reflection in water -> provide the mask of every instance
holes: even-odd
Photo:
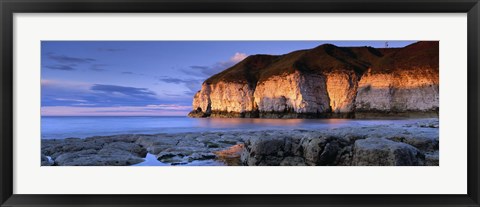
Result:
[[[278,119],[266,119],[244,118],[207,118],[205,119],[198,119],[198,126],[201,127],[221,127],[219,128],[226,127],[233,127],[241,125],[252,125],[275,126],[285,126],[283,125],[294,126],[299,125],[302,121],[303,120],[297,119],[286,119],[282,120]]]
[[[174,165],[177,166],[225,166],[226,164],[222,162],[215,160],[197,160],[190,162],[185,162],[184,164],[178,165]],[[146,157],[145,156],[145,161],[142,162],[137,164],[131,165],[134,166],[173,166],[173,165],[166,163],[164,163],[158,160],[157,159],[155,155],[148,153]]]
[[[215,128],[247,128],[270,127],[284,127],[293,128],[301,126],[312,125],[318,124],[323,125],[330,126],[339,125],[347,123],[352,120],[344,119],[274,119],[252,118],[203,118],[201,119],[195,119],[198,127]]]

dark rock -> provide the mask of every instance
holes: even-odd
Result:
[[[340,149],[340,148],[337,142],[333,141],[330,141],[332,142],[326,144],[324,148],[322,153],[320,154],[317,165],[329,165],[333,164],[337,156],[338,152]]]
[[[188,113],[188,117],[197,118],[202,118],[209,117],[210,115],[210,113],[203,112],[200,108],[200,110],[196,109],[198,110],[194,110]]]
[[[46,156],[42,154],[41,157],[41,166],[51,166],[55,163],[52,161]]]
[[[403,166],[422,165],[425,158],[423,154],[414,147],[410,145],[404,143],[391,141],[391,140],[380,138],[368,138],[363,140],[357,140],[354,145],[353,154],[353,160],[352,165],[367,166]]]
[[[185,155],[180,152],[181,151],[173,152],[164,152],[166,151],[162,152],[157,155],[157,159],[162,162],[166,163],[181,162],[184,160]]]
[[[303,150],[303,156],[305,159],[307,164],[310,165],[316,165],[320,164],[320,156],[322,153],[324,148],[328,141],[329,140],[325,137],[322,137],[318,138],[308,138],[302,139],[301,144]],[[326,156],[325,154],[324,157]]]
[[[261,166],[270,165],[280,165],[280,162],[283,160],[285,144],[284,138],[279,138],[271,136],[265,137],[257,137],[246,141],[244,150],[241,156],[242,163],[246,165],[263,165]]]
[[[304,158],[300,157],[286,157],[280,162],[280,166],[306,166]]]
[[[212,153],[208,152],[209,153],[194,153],[188,157],[188,161],[191,162],[195,160],[211,160],[216,158],[216,155]]]
[[[67,166],[120,166],[131,165],[139,163],[145,160],[126,151],[114,150],[112,148],[108,148],[97,151],[91,149],[60,154],[55,161],[56,165]]]
[[[420,150],[425,151],[433,151],[439,148],[439,142],[438,138],[426,137],[424,137],[416,135],[410,135],[412,136],[407,136],[395,137],[387,138],[393,141],[399,142],[403,142],[405,143],[413,146]]]
[[[439,153],[440,152],[436,151],[432,153],[426,153],[425,156],[425,165],[428,166],[439,166]]]
[[[145,157],[147,153],[147,150],[139,145],[134,143],[120,142],[112,142],[114,143],[110,143],[104,146],[102,150],[110,149],[111,148],[113,150],[117,150],[126,151],[131,153],[140,157]]]

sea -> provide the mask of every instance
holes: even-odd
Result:
[[[146,134],[169,133],[194,132],[221,131],[229,131],[262,130],[317,129],[330,129],[342,127],[357,126],[366,126],[390,124],[405,124],[420,121],[423,119],[327,119],[274,119],[252,118],[194,118],[175,116],[152,117],[98,116],[42,116],[41,121],[41,139],[83,138],[93,136],[103,136],[121,134]]]

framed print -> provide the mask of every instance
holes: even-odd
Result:
[[[337,1],[190,1],[1,1],[2,21],[1,62],[2,66],[1,195],[1,206],[213,206],[364,206],[368,205],[433,206],[479,206],[478,153],[478,18],[478,1]]]

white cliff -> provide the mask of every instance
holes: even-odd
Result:
[[[438,42],[420,42],[404,48],[388,49],[388,55],[382,56],[380,50],[360,48],[355,48],[351,50],[330,45],[326,47],[318,47],[314,50],[298,52],[283,56],[272,56],[264,55],[248,58],[236,65],[208,79],[204,82],[200,91],[195,94],[193,102],[193,111],[188,115],[194,117],[283,117],[334,117],[343,114],[347,115],[359,112],[389,113],[418,112],[438,112],[439,102],[439,83],[438,58]],[[292,116],[292,114],[305,115],[309,116]],[[269,114],[276,114],[281,116],[269,116]],[[411,63],[410,56],[414,58]],[[290,114],[284,116],[280,114]]]
[[[438,71],[430,68],[416,68],[408,70],[398,70],[392,73],[386,74],[376,74],[366,73],[360,80],[355,104],[357,111],[392,111],[396,112],[417,111],[431,111],[439,108],[439,75]]]
[[[254,95],[256,104],[260,112],[283,112],[310,113],[326,112],[329,110],[328,99],[325,88],[325,80],[322,76],[316,75],[304,75],[298,72],[286,75],[274,76],[257,85]]]

